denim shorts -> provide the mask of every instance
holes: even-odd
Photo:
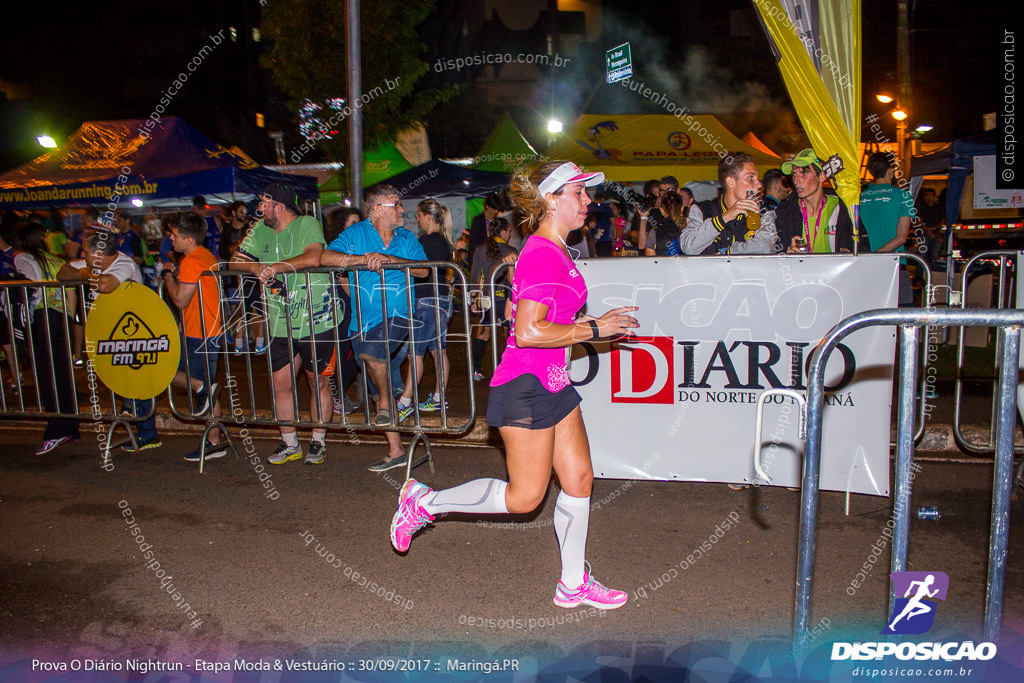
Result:
[[[424,297],[416,301],[412,324],[413,328],[409,335],[414,340],[412,345],[414,353],[417,357],[425,356],[427,351],[437,348],[439,343],[441,350],[447,347],[447,329],[453,310],[451,297]],[[436,316],[440,318],[440,333],[438,332]]]
[[[384,362],[396,353],[409,336],[410,320],[403,317],[393,317],[353,336],[352,341],[353,348],[358,358],[363,360]]]

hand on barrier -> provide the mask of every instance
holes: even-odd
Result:
[[[381,270],[382,266],[392,262],[391,258],[389,255],[377,253],[369,253],[365,255],[365,262],[368,267],[373,270]]]
[[[272,264],[267,264],[257,270],[256,273],[257,278],[265,285],[271,285],[277,274]]]

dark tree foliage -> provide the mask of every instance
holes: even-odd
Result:
[[[424,121],[433,108],[458,92],[456,87],[424,88],[420,82],[429,67],[421,58],[426,48],[415,29],[433,12],[434,0],[406,3],[379,1],[360,3],[361,37],[364,149],[371,149],[413,125]],[[330,98],[347,97],[347,30],[346,3],[342,0],[278,0],[267,6],[260,31],[270,44],[262,63],[289,100],[298,122],[298,111],[306,99],[321,103]],[[316,146],[329,159],[347,161],[347,120],[336,121],[337,135],[332,139],[319,141]]]

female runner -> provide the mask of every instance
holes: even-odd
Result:
[[[584,173],[573,163],[544,162],[527,175],[516,172],[511,183],[511,197],[523,216],[527,238],[518,261],[511,294],[513,329],[499,365],[492,378],[487,413],[487,424],[499,428],[506,450],[509,482],[491,478],[475,480],[437,492],[410,478],[403,486],[391,528],[391,542],[398,552],[406,552],[415,533],[442,513],[496,514],[532,512],[545,498],[553,467],[561,488],[554,511],[554,526],[561,556],[561,575],[555,589],[554,604],[568,608],[586,604],[599,609],[613,609],[626,604],[628,593],[604,587],[590,575],[585,557],[593,476],[589,445],[579,405],[581,398],[571,384],[568,371],[569,346],[579,342],[626,335],[639,324],[629,313],[636,307],[616,308],[599,317],[575,317],[586,301],[587,289],[566,245],[566,236],[583,225],[590,200],[584,188],[604,182],[603,173]]]

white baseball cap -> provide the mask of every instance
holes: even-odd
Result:
[[[542,196],[555,191],[566,184],[577,183],[582,183],[587,187],[595,186],[604,182],[605,177],[603,172],[584,173],[575,163],[567,162],[557,168],[539,184],[538,188]]]

